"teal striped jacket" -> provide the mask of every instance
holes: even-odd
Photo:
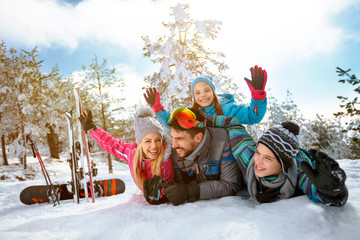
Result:
[[[252,157],[255,152],[256,144],[257,144],[247,131],[244,126],[240,124],[238,120],[234,117],[222,116],[206,116],[207,120],[207,126],[217,127],[221,127],[226,129],[229,135],[232,153],[238,164],[240,168],[246,184],[247,184],[245,177],[248,166],[250,161]],[[309,178],[305,174],[302,170],[300,164],[301,161],[305,161],[309,162],[312,166],[316,166],[314,162],[309,156],[305,149],[301,149],[296,157],[297,167],[297,188],[294,196],[301,195],[307,195],[310,200],[314,202],[320,202],[324,204],[331,205],[331,204],[327,203],[319,197],[316,191],[316,187],[311,183]]]

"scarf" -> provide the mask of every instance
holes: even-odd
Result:
[[[297,178],[297,166],[294,159],[289,168],[287,176],[283,171],[279,174],[275,180],[271,181],[264,178],[259,179],[255,174],[255,168],[254,157],[252,157],[247,170],[246,174],[246,178],[248,185],[247,184],[248,191],[252,198],[258,203],[261,203],[256,199],[256,194],[258,191],[257,185],[260,181],[262,185],[263,185],[269,188],[280,188],[280,193],[278,196],[279,199],[284,199],[289,198],[294,195]]]

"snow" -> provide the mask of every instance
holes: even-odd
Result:
[[[144,199],[132,180],[127,165],[119,162],[113,162],[114,174],[108,174],[106,163],[95,159],[99,169],[98,179],[121,178],[126,184],[126,191],[122,194],[110,197],[97,198],[95,203],[86,203],[84,198],[78,206],[71,200],[61,201],[61,205],[55,206],[48,204],[25,205],[20,202],[19,197],[21,190],[28,186],[41,184],[45,183],[37,160],[28,156],[29,168],[25,173],[20,165],[16,165],[18,159],[9,159],[10,166],[0,166],[0,177],[5,179],[0,181],[0,239],[88,239],[235,239],[348,239],[359,239],[360,231],[360,160],[338,160],[339,164],[347,174],[346,183],[349,189],[349,199],[344,207],[329,207],[313,203],[303,196],[268,204],[257,205],[245,194],[217,199],[184,204],[176,207],[170,204],[150,205]],[[65,156],[58,160],[50,161],[48,157],[43,157],[52,181],[62,183],[71,178],[69,168]],[[18,180],[28,178],[25,182]]]

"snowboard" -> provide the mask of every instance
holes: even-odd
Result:
[[[47,203],[52,202],[52,198],[49,196],[50,186],[48,185],[37,185],[33,186],[30,186],[24,189],[20,194],[20,201],[25,204],[29,205],[37,203],[41,204],[42,203]],[[99,180],[95,181],[94,187],[97,197],[102,197],[111,196],[123,193],[125,190],[125,183],[120,179],[107,179],[105,180]],[[70,183],[66,184],[53,185],[53,192],[54,188],[57,195],[59,201],[64,200],[73,199],[73,193],[68,189],[71,188],[71,184]],[[82,187],[80,190],[80,198],[85,198],[85,191]],[[89,182],[88,187],[89,189]],[[90,193],[90,191],[87,192]]]

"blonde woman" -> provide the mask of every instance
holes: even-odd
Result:
[[[165,199],[160,199],[161,193],[158,198],[149,197],[146,190],[143,186],[145,180],[154,176],[160,176],[162,182],[172,182],[174,179],[174,171],[171,156],[171,138],[163,130],[161,123],[154,118],[151,108],[145,107],[140,107],[135,115],[134,126],[136,142],[132,143],[127,143],[117,138],[113,137],[108,133],[100,128],[97,128],[93,121],[91,111],[88,111],[81,116],[80,120],[85,131],[91,131],[88,133],[92,136],[102,149],[110,153],[116,157],[124,160],[128,163],[131,175],[139,189],[143,191],[147,201],[152,204],[160,204]]]

